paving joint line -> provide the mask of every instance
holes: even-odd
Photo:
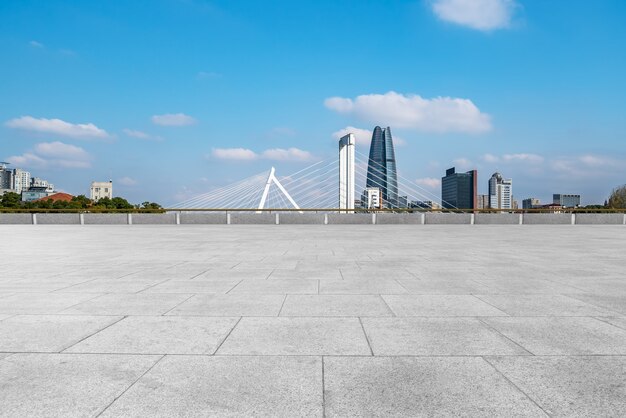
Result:
[[[363,323],[361,317],[358,317],[358,319],[365,337],[367,343],[372,357],[373,355],[374,357],[374,353],[368,336]]]
[[[213,352],[212,355],[216,355],[218,351],[219,351],[221,347],[230,336],[239,323],[241,322],[242,318],[243,317],[239,317],[239,318],[232,328],[230,330],[217,347]]]
[[[525,396],[534,404],[544,413],[546,417],[553,416],[550,414],[530,396],[510,379],[493,364],[487,359],[487,356],[481,356],[482,359],[488,364],[500,375],[514,388],[516,389]]]
[[[59,353],[63,353],[67,350],[71,348],[85,340],[109,328],[123,320],[129,316],[124,315],[124,316],[116,321],[98,330],[74,343],[73,343],[66,347],[57,352]]]
[[[230,289],[226,292],[223,294],[228,294],[243,282],[244,279],[242,279],[237,283]]]
[[[513,315],[512,315],[500,308],[485,300],[481,298],[478,295],[474,294],[469,295],[491,306],[501,312],[506,316],[509,317],[513,317]]]
[[[160,316],[165,316],[172,311],[195,296],[198,294],[191,294],[191,295],[182,301],[178,303],[173,307],[167,311],[161,314]],[[185,315],[180,315],[183,316]]]
[[[277,316],[278,317],[280,317],[285,303],[288,295],[286,293],[283,299],[283,301],[279,310],[279,312]]]
[[[494,327],[488,323],[481,319],[481,317],[474,317],[474,318],[485,326],[491,331],[496,333],[515,345],[516,346],[520,348],[531,356],[536,356],[536,354],[527,349],[520,344],[504,334]]]
[[[326,407],[325,386],[325,356],[323,355],[321,356],[322,364],[322,417],[325,418],[326,416]]]
[[[392,317],[397,317],[396,313],[393,310],[385,299],[382,294],[378,294],[380,295],[377,295],[383,302],[386,307],[389,311],[391,313]]]
[[[103,413],[129,390],[142,378],[154,368],[162,359],[166,357],[166,355],[162,355],[159,359],[143,373],[133,382],[124,390],[117,396],[101,411],[95,416],[96,418],[100,417]]]

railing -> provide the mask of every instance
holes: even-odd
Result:
[[[88,208],[74,209],[34,208],[0,208],[0,213],[90,213],[94,214],[115,213],[141,213],[152,214],[180,212],[258,212],[266,213],[285,212],[304,212],[323,213],[327,212],[338,213],[475,213],[510,213],[514,214],[535,213],[626,213],[626,208],[615,209],[575,208],[557,208],[523,209],[443,209],[405,208],[383,209],[367,209],[357,208],[348,210],[336,208],[305,208],[301,209],[285,208],[268,208],[264,209],[248,208],[173,208],[151,209],[92,209]]]

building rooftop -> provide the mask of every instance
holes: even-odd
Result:
[[[323,416],[626,416],[626,312],[625,240],[624,226],[546,225],[519,226],[489,225],[343,225],[119,226],[0,225],[0,254],[0,367],[2,416]],[[24,254],[37,254],[38,263],[23,264]]]
[[[75,196],[66,193],[58,192],[60,193],[55,193],[46,197],[41,198],[36,200],[37,201],[46,201],[51,200],[55,202],[57,201],[61,201],[70,202],[73,198]]]

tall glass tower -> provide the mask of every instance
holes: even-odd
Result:
[[[366,185],[367,188],[380,188],[384,206],[391,208],[398,207],[398,192],[396,163],[392,137],[390,128],[382,129],[377,125],[373,132],[370,149]]]

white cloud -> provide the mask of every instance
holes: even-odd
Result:
[[[35,145],[33,150],[18,156],[9,157],[8,161],[16,166],[28,168],[52,168],[56,167],[69,168],[89,168],[91,165],[91,157],[89,153],[80,147],[56,141],[48,143],[39,143]]]
[[[280,148],[264,150],[261,154],[261,158],[272,160],[285,161],[304,161],[311,160],[313,157],[311,153],[307,151],[301,150],[297,148],[292,148],[286,149],[280,149]]]
[[[466,158],[458,158],[453,160],[453,162],[457,168],[462,169],[468,169],[473,165],[472,161]]]
[[[258,158],[258,155],[253,151],[249,149],[239,148],[217,148],[212,150],[211,156],[218,159],[233,160],[254,160]]]
[[[434,189],[439,187],[441,184],[441,180],[437,178],[433,178],[427,177],[426,178],[422,178],[418,179],[415,180],[415,183],[419,185]]]
[[[44,46],[43,44],[37,41],[33,40],[32,39],[29,43],[30,46],[36,48],[43,48]]]
[[[327,98],[324,103],[326,107],[338,113],[356,117],[360,120],[370,123],[434,133],[446,133],[453,132],[477,134],[487,132],[492,129],[491,118],[488,114],[483,113],[468,99],[441,97],[430,99],[425,99],[418,95],[410,94],[405,95],[391,91],[384,94],[371,94],[358,96],[354,99],[338,97]]]
[[[174,114],[155,115],[151,117],[152,122],[157,125],[166,126],[185,126],[195,124],[196,120],[192,117],[181,113]]]
[[[350,133],[354,134],[356,139],[356,145],[370,146],[369,145],[371,141],[372,131],[367,129],[357,128],[352,126],[348,126],[337,131],[332,133],[332,137],[337,140]]]
[[[150,135],[141,131],[128,129],[123,129],[123,132],[128,136],[141,139],[149,139]]]
[[[35,145],[34,149],[37,154],[45,157],[60,158],[66,158],[78,160],[86,160],[89,158],[89,154],[82,148],[70,144],[66,144],[58,141],[47,143],[39,143]]]
[[[499,157],[488,153],[483,156],[484,161],[491,163],[494,163],[499,161]]]
[[[11,128],[57,135],[73,138],[106,138],[110,135],[104,130],[91,123],[83,124],[75,124],[64,121],[60,119],[55,119],[35,118],[31,116],[22,116],[22,117],[9,120],[4,125]]]
[[[18,156],[7,157],[7,161],[13,165],[19,167],[23,167],[30,168],[28,167],[38,168],[42,168],[46,166],[46,161],[42,158],[32,153],[27,152],[23,154]]]
[[[519,7],[515,0],[432,0],[432,9],[439,19],[459,25],[483,31],[489,31],[509,27],[513,16],[517,8]]]
[[[123,186],[134,186],[138,184],[138,181],[130,177],[124,176],[126,177],[119,178],[117,181],[117,183]]]
[[[305,161],[313,159],[313,155],[309,152],[297,148],[281,149],[280,148],[270,149],[257,153],[249,149],[241,148],[217,148],[212,150],[211,157],[219,159],[248,161],[260,159],[283,161]]]
[[[162,137],[158,136],[154,136],[149,134],[142,131],[129,129],[123,129],[123,131],[127,136],[131,137],[145,140],[162,141],[163,139]]]
[[[544,158],[540,155],[525,153],[521,153],[517,154],[506,154],[501,157],[505,161],[518,161],[527,162],[533,164],[538,164],[543,162]]]

